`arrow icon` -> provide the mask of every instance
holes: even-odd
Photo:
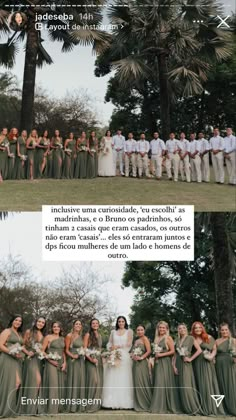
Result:
[[[211,395],[211,398],[215,401],[217,408],[219,407],[225,397],[224,395]]]

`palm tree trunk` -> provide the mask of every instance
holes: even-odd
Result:
[[[34,113],[34,98],[35,92],[36,70],[37,61],[38,39],[38,32],[35,28],[35,14],[33,10],[29,15],[28,26],[28,30],[26,47],[25,60],[24,74],[23,85],[22,98],[21,115],[21,130],[26,129],[29,133],[32,129]]]
[[[160,94],[160,110],[162,133],[162,137],[165,141],[169,139],[170,129],[170,104],[168,84],[168,76],[167,61],[166,54],[164,53],[158,55],[158,68],[159,72]]]
[[[215,271],[214,275],[215,279],[216,301],[217,315],[218,324],[224,322],[228,323],[233,334],[235,333],[234,316],[233,301],[232,278],[230,258],[230,254],[229,241],[226,224],[226,214],[215,212],[211,214],[210,219],[213,241],[214,267]]]

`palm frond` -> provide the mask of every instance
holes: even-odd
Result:
[[[19,49],[17,45],[17,43],[11,43],[9,46],[9,43],[3,43],[5,44],[0,44],[0,65],[1,65],[9,69],[14,67],[16,58],[16,54],[17,54]]]

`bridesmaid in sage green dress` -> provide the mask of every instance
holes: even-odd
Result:
[[[152,397],[152,387],[151,378],[149,370],[148,359],[147,359],[151,353],[151,347],[149,339],[145,335],[145,330],[144,326],[140,325],[136,328],[137,337],[131,351],[131,355],[133,362],[133,373],[134,395],[134,410],[140,412],[144,411],[147,412],[150,410],[151,401]]]
[[[62,169],[64,153],[63,152],[63,140],[61,136],[60,137],[60,132],[59,130],[55,130],[55,132],[54,136],[51,141],[51,145],[50,146],[52,150],[52,175],[54,179],[61,179],[62,177]]]
[[[27,356],[24,363],[23,372],[23,376],[22,395],[26,398],[32,400],[37,400],[37,398],[42,398],[41,392],[42,378],[42,367],[43,369],[42,360],[42,347],[43,341],[46,325],[46,321],[44,317],[39,317],[35,322],[32,328],[26,331],[24,337],[24,352]],[[25,405],[21,404],[21,414],[30,415],[37,415],[39,411],[38,408],[38,404],[29,404]]]
[[[36,147],[38,143],[38,135],[36,130],[34,129],[33,129],[30,134],[29,138],[28,138],[26,143],[27,155],[28,159],[27,160],[27,179],[33,180],[35,178],[36,172],[36,166],[35,168],[36,160],[35,158],[36,154]]]
[[[169,327],[167,323],[163,321],[161,321],[157,324],[154,345],[155,343],[155,348],[154,385],[153,394],[151,404],[151,412],[154,413],[166,414],[170,413],[177,414],[181,412],[175,380],[174,372],[171,359],[175,352],[174,343],[173,339],[169,335]]]
[[[82,325],[79,319],[73,322],[73,327],[72,332],[67,335],[65,340],[66,344],[67,366],[67,377],[66,394],[66,398],[71,399],[79,400],[81,401],[85,399],[85,359],[83,346],[82,331]],[[82,404],[79,405],[71,404],[67,408],[68,412],[73,413],[86,411]]]
[[[50,146],[50,141],[48,133],[48,130],[45,130],[43,134],[39,139],[37,146],[37,150],[36,154],[37,158],[36,157],[37,167],[37,175],[36,173],[37,178],[41,178],[46,177],[47,173],[47,166],[48,154]]]
[[[201,408],[204,416],[209,416],[213,415],[217,416],[224,415],[224,410],[222,404],[217,408],[215,401],[211,397],[211,395],[220,395],[219,389],[214,362],[216,354],[216,347],[215,340],[211,336],[207,334],[203,324],[199,322],[194,322],[191,329],[191,334],[195,339],[201,348],[202,352],[193,362],[196,384],[198,390],[200,394],[201,404]]]
[[[19,180],[25,179],[26,173],[26,159],[27,161],[26,151],[27,131],[25,130],[24,129],[21,133],[20,137],[18,137],[17,144],[17,148],[16,167],[16,174],[15,178]]]
[[[216,360],[216,370],[220,391],[221,394],[225,396],[223,403],[226,412],[232,416],[236,416],[236,339],[232,337],[229,328],[228,324],[221,324],[220,329],[220,336],[222,337],[216,340],[217,351]]]
[[[178,337],[176,341],[176,352],[173,359],[173,363],[174,371],[176,375],[176,381],[180,400],[182,408],[184,413],[191,415],[200,415],[202,414],[201,410],[200,397],[197,390],[194,375],[192,364],[192,361],[198,357],[202,353],[200,346],[194,338],[188,334],[187,328],[185,324],[180,324],[178,327]]]
[[[98,140],[97,140],[95,131],[92,131],[87,145],[88,149],[87,171],[87,178],[93,178],[97,177],[98,164],[97,163]]]
[[[67,138],[64,145],[64,152],[65,156],[64,159],[63,174],[63,178],[68,179],[72,179],[74,175],[75,162],[76,154],[76,141],[74,137],[74,132],[70,132],[68,140]]]
[[[90,328],[89,332],[85,335],[84,340],[84,348],[88,350],[88,352],[86,355],[86,367],[85,365],[86,373],[86,399],[94,399],[98,401],[92,405],[87,405],[86,412],[90,412],[90,413],[98,411],[101,407],[100,401],[102,396],[103,378],[103,367],[101,355],[102,345],[102,338],[99,332],[99,321],[96,319],[92,319],[90,323]],[[92,353],[94,350],[101,354],[93,355]]]
[[[23,321],[21,315],[15,315],[10,322],[8,328],[3,331],[0,336],[0,353],[1,351],[0,362],[0,417],[14,417],[19,415],[22,392],[21,386],[22,382],[22,360],[23,356],[22,352],[23,346],[23,339],[21,334]]]
[[[77,178],[86,178],[87,176],[87,172],[88,146],[88,141],[86,137],[86,133],[83,131],[80,138],[78,138],[76,145],[77,154],[74,177]]]
[[[8,160],[9,148],[8,134],[8,130],[7,128],[3,128],[1,133],[0,136],[0,182],[1,182],[6,179],[7,179],[8,171]]]
[[[9,140],[9,152],[10,150],[8,165],[8,179],[16,179],[16,164],[17,150],[18,130],[17,128],[12,128],[10,131],[8,138]]]
[[[46,353],[46,361],[43,376],[43,384],[42,393],[43,399],[48,402],[42,408],[45,413],[52,415],[60,413],[65,411],[65,406],[59,402],[59,404],[54,403],[56,400],[60,400],[65,398],[65,388],[66,384],[65,379],[66,364],[65,351],[65,341],[62,335],[62,328],[60,322],[53,322],[52,324],[51,333],[44,338],[42,350]]]

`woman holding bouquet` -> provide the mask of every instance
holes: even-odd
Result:
[[[23,130],[18,138],[17,143],[17,148],[16,167],[16,174],[15,178],[19,180],[21,179],[25,179],[26,174],[25,172],[27,155],[26,157],[26,147],[27,135],[27,131],[25,130]]]
[[[113,157],[113,149],[112,151],[113,145],[112,140],[111,131],[108,130],[105,135],[101,141],[100,148],[100,150],[98,158],[98,176],[105,177],[111,177],[115,176],[115,167]]]
[[[21,386],[22,382],[22,359],[23,355],[22,352],[23,346],[22,329],[23,321],[21,315],[15,315],[11,320],[7,329],[2,332],[0,336],[0,353],[1,351],[0,362],[0,417],[13,417],[17,414],[19,414],[22,392]]]
[[[67,364],[67,373],[66,398],[73,399],[79,399],[81,400],[85,398],[85,354],[83,346],[82,331],[82,325],[80,320],[74,320],[73,325],[72,332],[67,335],[65,342],[66,346]],[[70,405],[67,410],[72,413],[80,412],[84,411],[84,407],[81,405]]]
[[[18,130],[17,128],[12,128],[10,131],[8,138],[9,140],[9,154],[8,173],[8,179],[15,179],[16,177],[16,162],[17,150]]]
[[[42,347],[43,340],[46,327],[46,321],[44,317],[39,317],[34,323],[33,327],[25,332],[24,339],[24,349],[23,351],[27,356],[24,363],[23,374],[23,389],[22,393],[24,397],[32,399],[36,399],[41,396],[40,394],[40,390],[42,379],[42,361],[43,356]],[[28,415],[34,415],[38,414],[38,408],[37,404],[28,404],[21,406],[21,413]]]
[[[217,351],[216,360],[216,369],[219,386],[221,394],[225,395],[223,402],[223,404],[227,413],[233,416],[236,416],[236,339],[232,337],[229,328],[228,324],[223,323],[220,327],[220,338],[216,342]]]
[[[179,405],[178,396],[172,364],[172,357],[175,353],[174,342],[172,338],[169,334],[169,327],[167,323],[161,320],[157,325],[156,330],[154,344],[155,361],[154,372],[154,386],[153,395],[151,403],[151,413],[159,413],[163,414],[170,413],[176,414],[181,412]]]
[[[64,157],[63,152],[63,140],[61,136],[60,137],[60,132],[59,130],[55,130],[54,136],[51,140],[51,144],[50,146],[52,150],[52,175],[54,179],[61,179],[62,175],[62,171],[63,157]]]
[[[63,178],[68,179],[72,179],[74,175],[75,162],[76,156],[76,141],[74,137],[74,132],[70,132],[68,140],[67,138],[64,145],[64,155],[65,153],[64,161],[63,174]]]
[[[9,143],[7,135],[8,135],[8,130],[7,128],[3,128],[0,135],[0,182],[1,182],[5,179],[7,179],[8,173],[8,161],[9,147]]]
[[[98,140],[97,140],[95,131],[92,131],[88,141],[88,151],[87,170],[87,178],[93,178],[97,177],[97,156]]]
[[[131,354],[133,362],[133,373],[134,395],[134,407],[135,411],[149,411],[151,403],[152,395],[152,387],[151,378],[149,370],[148,359],[147,359],[151,353],[151,347],[149,339],[145,335],[145,326],[139,325],[136,330],[137,337],[132,348]]]
[[[133,390],[132,363],[130,355],[130,350],[132,346],[133,338],[133,331],[129,329],[126,318],[120,315],[117,319],[115,329],[111,332],[107,350],[119,350],[121,354],[121,359],[118,365],[113,367],[105,366],[104,375],[104,385],[102,401],[103,407],[115,409],[131,409],[134,407]]]
[[[36,147],[38,143],[38,135],[36,129],[32,130],[28,139],[27,138],[26,146],[28,159],[27,162],[27,178],[31,180],[33,180],[35,176],[36,167],[35,169],[36,161],[35,157],[36,155]]]
[[[41,178],[46,175],[47,169],[48,154],[50,149],[50,141],[48,133],[48,130],[45,130],[43,134],[39,139],[39,141],[37,147],[37,178]]]
[[[196,384],[198,390],[200,394],[201,404],[202,411],[204,416],[217,415],[224,415],[224,411],[222,405],[217,408],[215,402],[211,397],[211,395],[220,395],[216,374],[215,368],[214,361],[216,354],[216,347],[215,340],[209,335],[207,333],[202,323],[198,322],[194,322],[191,329],[191,334],[194,338],[200,347],[202,352],[194,361],[193,365],[194,369]]]
[[[86,133],[87,132],[83,131],[78,139],[76,143],[77,156],[76,161],[75,171],[74,178],[78,178],[82,179],[87,177],[87,168],[88,148],[88,142],[87,138]]]
[[[200,355],[202,351],[198,343],[193,336],[188,335],[187,328],[185,324],[180,324],[178,327],[178,337],[176,343],[176,352],[173,358],[173,366],[176,377],[177,386],[181,403],[184,413],[191,415],[201,415],[200,395],[198,393],[196,386],[192,364],[192,361],[196,359]],[[193,349],[194,351],[192,356]]]
[[[52,324],[51,333],[45,337],[43,342],[42,351],[45,352],[45,358],[46,362],[44,370],[43,379],[43,387],[42,391],[43,397],[48,403],[42,407],[47,414],[57,414],[64,411],[64,407],[63,405],[52,403],[56,400],[65,398],[65,374],[66,368],[65,347],[65,343],[64,339],[62,335],[62,328],[60,322],[53,322]]]
[[[103,378],[103,367],[101,355],[102,343],[102,338],[99,332],[99,321],[96,319],[92,319],[90,323],[90,328],[89,332],[85,334],[84,341],[84,346],[86,357],[86,364],[85,368],[86,374],[86,398],[100,400],[102,396]],[[91,405],[87,405],[86,410],[88,412],[95,412],[99,410],[102,404],[98,403]]]

